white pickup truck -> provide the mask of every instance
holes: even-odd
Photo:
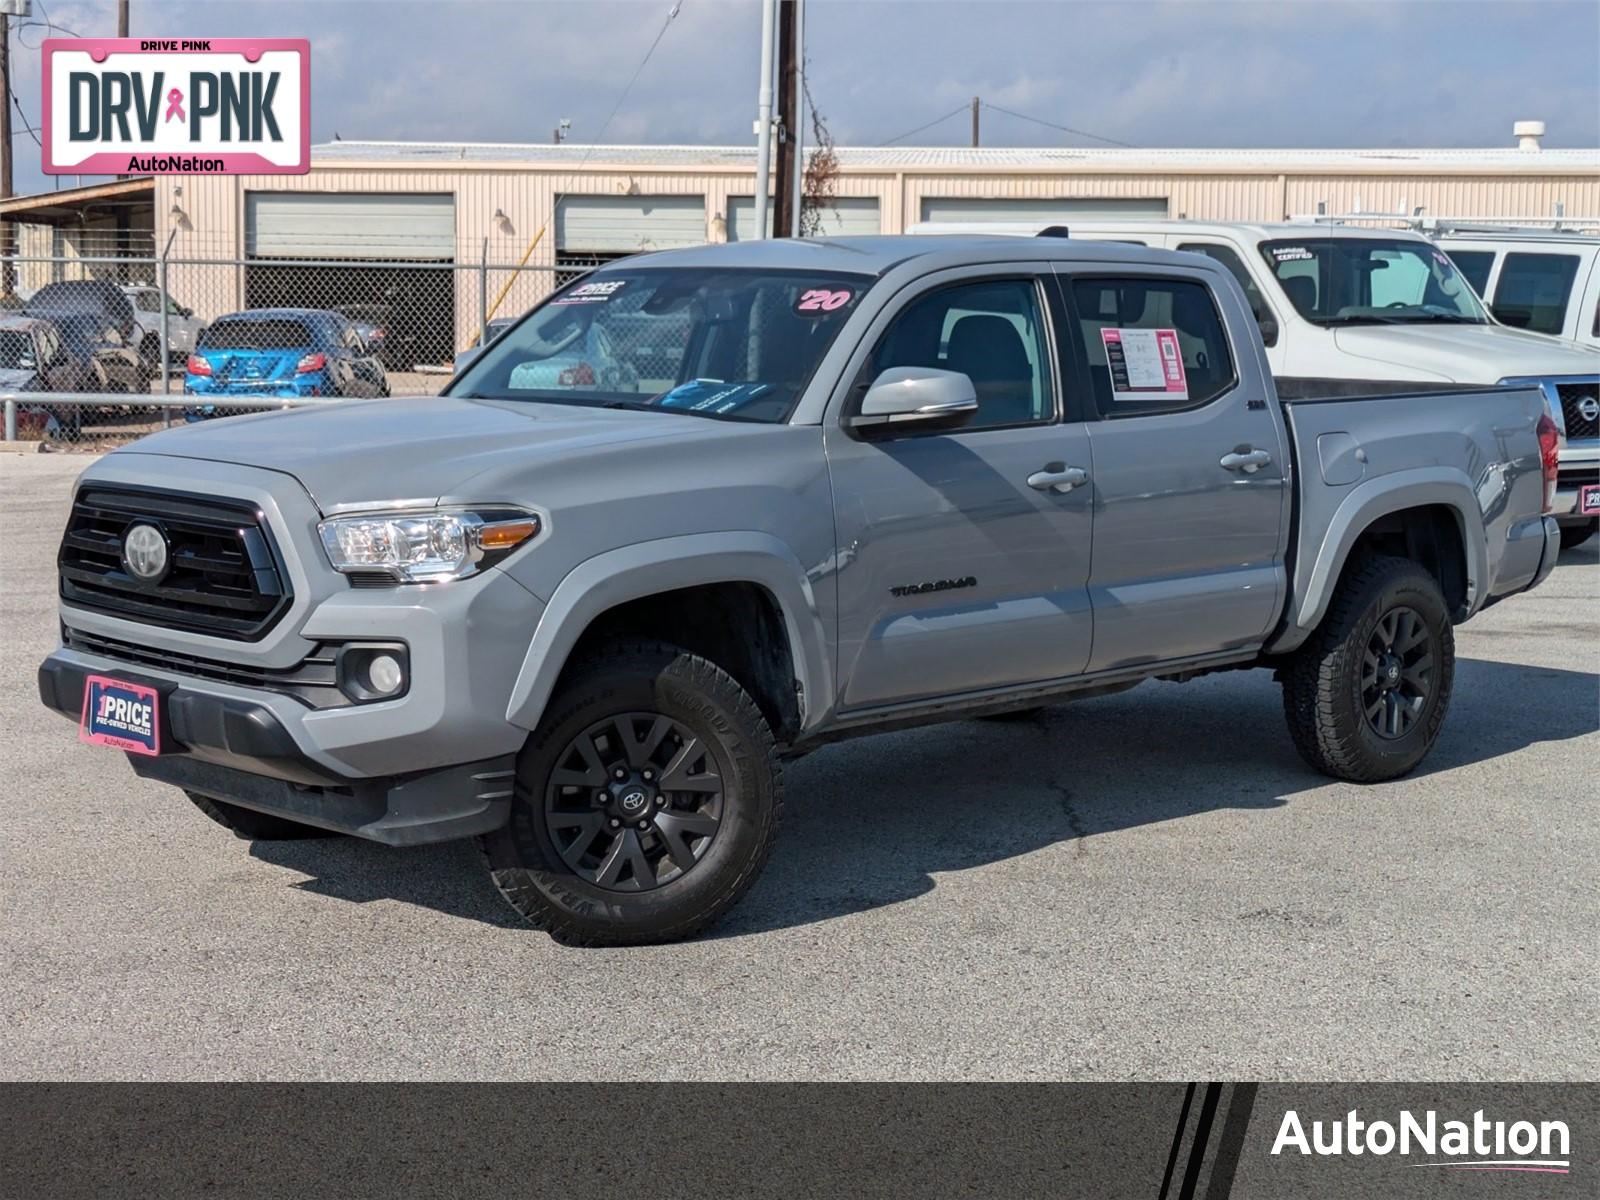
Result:
[[[1600,525],[1600,517],[1582,506],[1600,496],[1600,447],[1595,420],[1600,413],[1600,350],[1509,327],[1494,318],[1442,248],[1415,232],[1293,222],[1252,224],[1153,220],[1063,223],[1073,239],[1125,242],[1202,254],[1219,262],[1238,280],[1257,318],[1280,396],[1286,399],[1506,383],[1539,385],[1562,429],[1556,512],[1564,548],[1586,541]],[[915,234],[974,233],[1037,235],[1043,223],[929,223],[911,227]]]

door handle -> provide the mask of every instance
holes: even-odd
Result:
[[[1238,447],[1233,451],[1224,455],[1219,461],[1222,468],[1247,474],[1252,474],[1271,462],[1271,455],[1266,451],[1258,448],[1246,447]]]
[[[1059,493],[1066,493],[1087,482],[1089,478],[1087,471],[1081,468],[1052,463],[1044,469],[1032,474],[1026,479],[1029,487],[1042,491],[1049,490]]]

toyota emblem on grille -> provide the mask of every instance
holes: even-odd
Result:
[[[1587,421],[1594,421],[1600,417],[1600,398],[1585,395],[1579,401],[1577,407],[1580,416]]]
[[[166,573],[169,563],[169,553],[167,539],[160,529],[150,523],[138,522],[129,527],[123,538],[122,561],[129,574],[142,583],[155,583]]]

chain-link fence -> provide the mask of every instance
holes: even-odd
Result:
[[[106,447],[179,421],[210,419],[238,411],[329,399],[435,394],[451,376],[457,355],[493,335],[553,290],[598,264],[558,262],[555,266],[491,260],[487,251],[477,264],[405,259],[202,257],[169,253],[19,253],[0,261],[0,395],[9,395],[7,438]]]

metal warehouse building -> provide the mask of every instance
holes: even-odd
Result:
[[[441,144],[337,141],[314,147],[311,172],[302,176],[167,176],[115,185],[116,212],[92,187],[0,202],[0,218],[46,224],[51,254],[95,253],[97,231],[113,229],[123,246],[149,239],[142,254],[158,254],[172,233],[173,287],[200,310],[280,303],[354,304],[375,290],[403,288],[429,314],[428,357],[441,358],[472,335],[486,306],[503,315],[520,312],[572,272],[633,252],[751,236],[755,149],[740,147]],[[1114,218],[1119,216],[1274,220],[1317,211],[1404,211],[1504,219],[1600,215],[1600,150],[1545,150],[1527,138],[1522,148],[1471,150],[1204,150],[945,148],[840,148],[835,200],[823,216],[827,233],[897,233],[920,221]],[[23,247],[45,245],[37,229]]]

